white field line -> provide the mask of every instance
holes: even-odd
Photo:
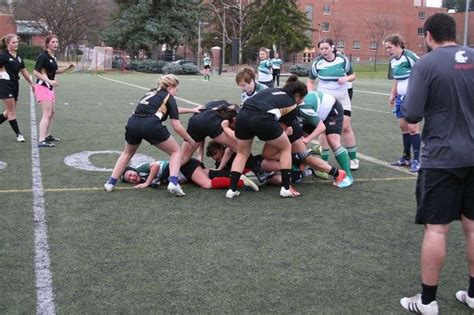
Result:
[[[47,233],[46,212],[44,197],[44,192],[42,182],[42,177],[40,163],[39,149],[37,145],[37,130],[34,95],[30,90],[31,130],[31,145],[32,151],[31,155],[32,161],[32,181],[33,203],[34,239],[35,253],[34,262],[34,266],[36,281],[36,293],[37,303],[36,301],[37,314],[55,314],[54,294],[53,289],[51,268],[50,263],[48,239]]]
[[[118,83],[134,87],[144,90],[149,91],[150,89],[148,88],[132,84],[117,80],[116,80],[102,76],[103,75],[99,75],[97,76],[103,79]],[[184,102],[188,103],[192,105],[199,106],[200,104],[178,97],[174,97],[177,99]]]
[[[390,165],[390,163],[385,161],[380,160],[370,156],[364,155],[358,152],[357,154],[361,159],[380,165],[396,170],[403,173],[411,175],[416,176],[416,173],[414,174],[405,169],[404,169]],[[149,89],[144,87],[117,80],[112,79],[98,75],[100,78],[118,83],[146,90],[150,90]],[[179,98],[180,100],[197,106],[202,105],[185,99]],[[363,92],[375,94],[386,95],[388,96],[390,94],[381,93],[366,91],[360,91],[358,92]],[[368,109],[360,107],[356,108],[361,109],[373,111],[385,113],[389,112]]]
[[[394,115],[392,112],[379,110],[372,109],[356,106],[352,105],[352,108],[355,108],[363,110],[370,111],[374,112],[387,114]]]

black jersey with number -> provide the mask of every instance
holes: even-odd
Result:
[[[295,99],[283,89],[279,88],[269,88],[261,91],[254,96],[246,100],[243,104],[242,109],[246,109],[251,111],[265,113],[273,114],[277,120],[281,121],[288,125],[296,116],[296,109],[297,107]]]
[[[137,115],[147,115],[145,114],[155,115],[160,118],[161,121],[165,121],[169,115],[170,119],[179,119],[178,108],[175,98],[171,95],[164,89],[159,90],[151,91],[141,99],[134,112]]]
[[[35,70],[39,72],[43,73],[42,69],[44,69],[49,80],[54,80],[55,78],[56,71],[58,70],[58,66],[55,57],[50,55],[46,49],[45,51],[38,56],[35,66]],[[40,84],[49,88],[52,90],[54,88],[42,80],[41,79],[37,79],[37,84]]]
[[[8,50],[5,50],[0,53],[0,67],[4,67],[9,76],[10,80],[14,81],[18,81],[19,79],[19,72],[26,67],[21,56],[17,54],[17,55],[18,56],[14,57],[10,54]]]

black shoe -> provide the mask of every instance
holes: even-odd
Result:
[[[55,137],[51,135],[48,135],[45,139],[45,141],[52,142],[59,142],[62,140],[59,138]]]
[[[54,144],[50,142],[45,140],[46,141],[42,141],[38,143],[38,147],[55,147],[55,144]]]
[[[260,184],[265,184],[269,179],[275,175],[275,172],[265,172],[265,171],[256,175],[257,179],[258,180]]]

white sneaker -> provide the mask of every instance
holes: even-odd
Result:
[[[428,305],[422,304],[421,298],[421,294],[418,294],[412,297],[405,297],[400,300],[400,303],[402,307],[406,310],[414,313],[423,314],[437,314],[439,313],[437,301],[433,301],[429,304]]]
[[[170,182],[167,187],[167,190],[171,193],[178,197],[183,196],[185,196],[185,194],[181,188],[179,184],[175,185],[171,182]]]
[[[290,188],[288,190],[283,187],[281,187],[280,194],[281,197],[284,198],[292,197],[293,198],[300,196],[301,194],[295,190],[291,185]]]
[[[17,142],[25,142],[25,139],[23,135],[22,134],[18,134],[17,137]]]
[[[240,194],[240,192],[238,191],[232,191],[230,188],[226,193],[226,198],[233,199],[235,197],[239,196]]]
[[[468,306],[469,308],[474,309],[474,297],[472,298],[467,295],[467,291],[457,291],[455,295],[457,300],[462,303]]]
[[[243,181],[245,187],[249,187],[251,189],[255,191],[259,191],[259,188],[256,183],[251,180],[251,179],[244,175],[241,175],[240,179]]]
[[[350,168],[351,170],[355,170],[359,169],[359,160],[357,159],[351,159],[350,162]]]
[[[112,192],[114,190],[115,186],[116,185],[111,184],[108,182],[104,184],[104,187],[107,192]]]

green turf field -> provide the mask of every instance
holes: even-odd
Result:
[[[419,292],[419,249],[423,228],[414,225],[414,175],[387,167],[388,163],[398,158],[401,152],[401,139],[396,120],[386,104],[391,83],[385,80],[358,79],[354,84],[353,121],[362,166],[356,173],[354,186],[346,190],[337,190],[327,181],[310,178],[297,186],[303,197],[289,200],[281,199],[276,187],[265,187],[258,193],[245,191],[236,200],[226,200],[224,190],[204,190],[191,185],[183,186],[187,196],[178,199],[168,194],[164,188],[139,190],[121,189],[107,194],[101,187],[111,172],[89,171],[67,166],[63,160],[73,154],[91,151],[90,163],[97,168],[112,168],[119,154],[96,152],[122,149],[125,122],[146,90],[156,85],[157,75],[116,73],[100,75],[72,73],[60,76],[57,92],[57,112],[53,133],[64,140],[55,148],[39,149],[46,216],[54,305],[57,313],[400,313],[399,298]],[[7,122],[0,127],[0,160],[8,164],[0,172],[0,314],[35,313],[37,309],[34,257],[35,253],[33,211],[30,95],[23,81],[17,118],[28,142],[18,144]],[[464,241],[459,224],[454,224],[450,236],[450,247],[438,294],[441,311],[445,313],[468,313],[467,309],[455,301],[454,293],[467,285]],[[220,97],[238,103],[239,93],[232,77],[212,77],[210,83],[197,76],[182,76],[178,104],[191,107],[186,101],[201,103]],[[155,159],[167,158],[165,154],[144,142],[138,151]],[[35,104],[37,124],[41,113],[40,107]],[[188,117],[181,115],[184,126]]]

